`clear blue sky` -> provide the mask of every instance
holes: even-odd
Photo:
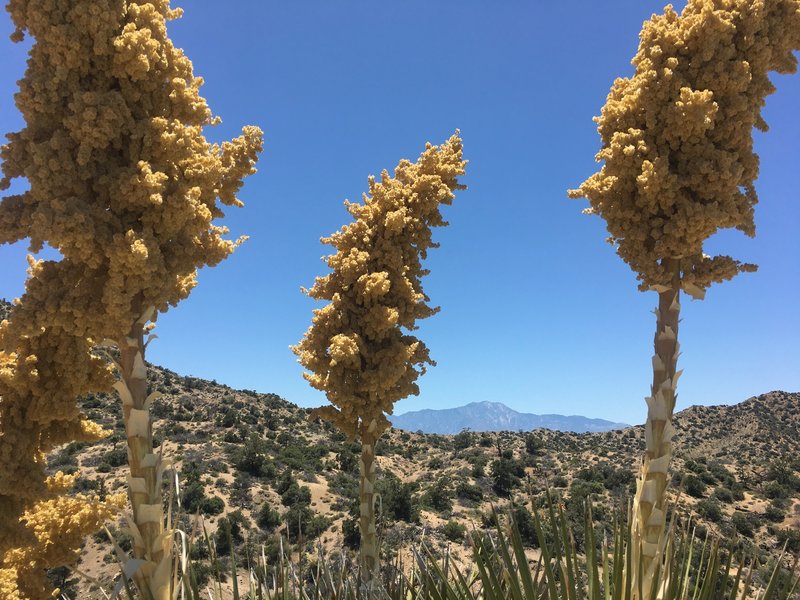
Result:
[[[396,412],[493,400],[527,412],[577,414],[635,423],[645,420],[644,396],[649,392],[654,293],[638,293],[634,275],[605,242],[604,221],[580,214],[585,203],[566,199],[566,191],[594,172],[599,139],[591,117],[599,112],[614,77],[630,74],[642,21],[663,8],[660,1],[559,2],[412,0],[403,3],[239,0],[235,2],[185,2],[185,18],[169,24],[172,38],[194,62],[195,72],[207,80],[202,92],[224,123],[207,134],[215,140],[235,136],[243,124],[262,126],[267,141],[258,170],[241,191],[246,208],[230,211],[226,221],[234,235],[249,234],[250,240],[222,265],[200,273],[200,283],[189,299],[159,319],[159,339],[151,345],[148,359],[177,371],[279,395],[306,407],[325,404],[325,397],[307,385],[288,347],[302,338],[316,304],[299,292],[325,270],[319,238],[337,229],[349,218],[341,201],[359,199],[369,175],[418,155],[427,140],[438,144],[460,127],[469,164],[465,190],[447,211],[450,226],[437,232],[441,247],[430,255],[426,292],[443,309],[418,330],[439,364],[420,380],[421,395],[398,403]],[[684,303],[679,409],[692,404],[733,403],[773,389],[800,391],[798,293],[800,289],[800,206],[796,182],[800,155],[800,75],[775,77],[779,92],[769,98],[764,114],[773,130],[755,137],[762,163],[756,240],[725,232],[712,239],[708,249],[760,264],[760,271],[710,289],[705,301]],[[16,80],[23,74],[26,46],[9,43],[10,21],[0,17],[0,133],[19,129],[22,122],[12,103]],[[0,296],[11,298],[23,292],[26,247],[0,247]]]

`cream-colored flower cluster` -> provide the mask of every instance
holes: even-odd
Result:
[[[106,432],[82,416],[75,402],[76,397],[109,387],[111,379],[103,362],[89,354],[91,347],[85,338],[60,334],[58,326],[31,336],[13,337],[17,316],[12,323],[4,322],[0,326],[0,349],[16,348],[14,351],[0,350],[0,513],[0,560],[4,577],[13,577],[22,598],[49,598],[43,567],[64,564],[50,561],[54,558],[72,557],[86,535],[99,527],[103,520],[81,520],[86,529],[72,527],[59,533],[59,553],[42,545],[42,539],[29,525],[35,521],[46,518],[59,508],[64,490],[63,481],[45,477],[46,453],[59,445],[77,440],[92,441],[102,438]],[[77,506],[100,505],[83,496],[70,499],[69,511],[75,512]]]
[[[199,266],[215,264],[229,255],[236,243],[223,239],[225,230],[211,225],[212,218],[224,216],[217,203],[240,206],[235,196],[261,148],[260,130],[246,126],[241,137],[221,145],[210,145],[202,135],[202,127],[216,122],[199,91],[202,80],[193,75],[191,62],[167,38],[165,20],[177,16],[166,1],[142,3],[118,2],[113,10],[101,10],[91,1],[73,3],[66,15],[60,2],[53,0],[29,7],[27,2],[10,2],[9,9],[16,25],[36,38],[25,79],[16,100],[28,127],[10,136],[10,143],[2,147],[4,188],[14,176],[28,178],[32,191],[5,200],[0,206],[0,241],[9,243],[29,237],[34,251],[46,242],[59,250],[67,261],[82,265],[97,305],[85,307],[104,315],[98,333],[113,338],[147,306],[163,308],[184,298],[194,285],[193,273]]]
[[[685,283],[703,288],[756,268],[727,256],[708,257],[703,254],[703,242],[720,228],[736,228],[749,235],[754,235],[753,208],[757,201],[754,185],[760,163],[753,151],[752,128],[767,129],[760,113],[767,95],[775,91],[767,76],[770,71],[785,73],[796,71],[796,59],[791,52],[800,48],[800,2],[796,0],[690,0],[680,16],[668,6],[663,15],[654,15],[641,32],[639,50],[634,59],[635,75],[615,81],[598,121],[603,147],[596,157],[604,166],[569,195],[590,200],[590,211],[603,217],[620,256],[638,273],[642,288],[671,283],[662,260],[679,257]]]
[[[203,80],[194,76],[190,60],[167,38],[166,21],[180,15],[164,0],[141,2],[122,0],[102,5],[89,0],[71,2],[10,0],[7,8],[17,28],[14,38],[20,40],[25,32],[35,39],[16,101],[27,125],[0,148],[3,176],[0,189],[6,189],[14,178],[28,179],[30,191],[3,198],[0,207],[0,243],[11,243],[28,238],[33,252],[48,244],[60,252],[63,259],[32,264],[24,297],[0,332],[0,512],[0,568],[9,573],[14,551],[38,539],[26,524],[37,522],[35,515],[20,520],[24,512],[51,501],[48,510],[57,511],[66,506],[46,487],[43,453],[56,445],[75,439],[98,439],[100,429],[82,419],[74,398],[91,391],[108,390],[112,380],[103,362],[91,356],[91,344],[106,339],[121,340],[150,305],[162,311],[186,297],[194,286],[197,268],[221,262],[238,244],[223,237],[228,232],[211,221],[224,215],[219,205],[241,206],[236,196],[245,176],[252,172],[262,146],[261,131],[247,126],[240,137],[220,145],[208,143],[202,129],[217,122],[199,92]],[[86,531],[63,536],[65,548],[97,525],[85,519]],[[34,553],[23,568],[43,573]]]
[[[23,568],[27,565],[44,564],[55,565],[72,564],[78,559],[80,543],[88,531],[95,531],[122,509],[127,502],[126,494],[116,494],[101,501],[97,496],[69,496],[63,495],[72,487],[77,476],[65,476],[61,472],[47,481],[48,490],[53,497],[37,502],[22,515],[22,520],[33,535],[36,543],[15,547],[7,552],[6,561],[12,568],[0,571],[0,591],[6,587],[18,594],[7,596],[0,594],[1,598],[48,598],[57,593],[36,569]]]
[[[326,258],[332,273],[317,279],[307,294],[313,298],[330,302],[325,307],[315,310],[311,326],[303,339],[294,349],[301,364],[310,371],[304,375],[312,386],[325,392],[332,405],[318,409],[318,415],[330,420],[351,437],[358,437],[361,425],[377,421],[377,436],[390,425],[383,413],[391,414],[394,401],[419,393],[416,380],[432,362],[425,344],[407,332],[414,329],[417,320],[435,313],[422,289],[421,278],[426,272],[421,265],[429,249],[436,246],[432,241],[431,228],[445,225],[439,206],[452,204],[455,190],[464,189],[456,179],[465,172],[461,141],[457,133],[439,147],[428,145],[416,163],[401,160],[392,178],[385,170],[379,180],[369,178],[369,194],[364,194],[363,203],[345,203],[355,221],[321,241],[336,248],[336,253]]]

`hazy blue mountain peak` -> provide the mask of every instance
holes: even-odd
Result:
[[[545,428],[558,431],[589,432],[598,432],[624,428],[629,425],[622,423],[617,423],[601,419],[593,419],[577,415],[535,414],[518,412],[502,403],[494,401],[476,401],[460,407],[443,409],[425,409],[392,416],[390,419],[394,427],[411,431],[421,431],[425,433],[454,434],[466,429],[474,431],[527,431],[539,428]]]

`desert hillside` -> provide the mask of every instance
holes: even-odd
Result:
[[[308,412],[275,395],[240,390],[151,366],[151,387],[165,394],[154,406],[158,439],[164,441],[164,452],[177,461],[182,487],[182,509],[186,515],[199,515],[223,555],[227,553],[227,530],[243,555],[264,543],[267,553],[277,553],[281,536],[293,551],[315,552],[320,545],[330,554],[351,550],[357,543],[356,511],[358,447],[325,423],[308,421]],[[484,433],[465,431],[453,436],[429,435],[391,429],[377,445],[382,506],[380,529],[388,557],[423,539],[435,553],[448,547],[456,559],[468,557],[467,531],[491,526],[491,506],[504,510],[514,505],[519,522],[529,519],[531,505],[542,506],[547,485],[563,503],[580,545],[583,537],[583,501],[591,495],[598,515],[619,508],[633,492],[635,466],[644,444],[642,427],[583,435],[551,431]],[[683,485],[681,511],[693,514],[699,527],[771,553],[788,539],[790,547],[800,551],[800,434],[800,394],[774,391],[731,406],[691,407],[677,415],[677,458],[673,463],[674,486]],[[124,431],[118,399],[99,394],[81,400],[87,414],[113,432],[105,442],[93,445],[71,444],[50,456],[51,469],[80,470],[79,489],[105,493],[124,489],[125,460]],[[87,543],[80,569],[101,581],[110,581],[118,570],[106,536],[99,534]],[[538,544],[532,528],[522,529],[533,552]],[[188,531],[197,526],[197,517],[184,516],[183,525]],[[86,598],[99,596],[80,583]]]
[[[164,395],[154,403],[155,427],[165,454],[176,461],[181,485],[181,527],[190,532],[204,524],[221,556],[228,554],[228,531],[239,556],[246,556],[262,545],[274,557],[280,546],[313,554],[320,547],[332,555],[353,550],[357,544],[358,447],[326,423],[309,420],[309,412],[275,395],[235,389],[219,383],[182,375],[150,364],[150,386]],[[533,555],[539,543],[530,524],[530,508],[544,505],[547,487],[564,506],[579,545],[583,540],[583,500],[590,495],[598,517],[624,505],[635,489],[634,472],[645,443],[642,425],[608,432],[579,434],[540,429],[529,432],[476,433],[467,430],[455,435],[420,434],[393,428],[377,443],[382,510],[379,526],[387,559],[423,540],[434,553],[448,549],[455,560],[468,560],[468,531],[492,527],[492,505],[500,510],[513,509]],[[691,514],[700,528],[771,556],[785,542],[794,553],[800,551],[800,393],[774,391],[728,406],[692,406],[676,415],[676,458],[673,464],[673,490],[682,489],[680,512]],[[115,396],[100,394],[80,399],[85,414],[111,431],[107,439],[97,444],[71,443],[49,456],[49,469],[80,473],[77,490],[102,494],[124,490],[126,453],[120,401]],[[87,541],[78,569],[110,589],[119,569],[106,534],[99,533]],[[58,569],[56,583],[84,598],[102,598],[96,585]],[[118,524],[111,529],[118,543],[127,546]],[[0,320],[9,306],[0,301]]]

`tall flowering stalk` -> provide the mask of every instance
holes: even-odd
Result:
[[[0,567],[5,578],[19,577],[21,542],[39,534],[29,530],[40,514],[34,511],[48,490],[42,467],[42,453],[57,443],[98,437],[100,429],[83,420],[74,402],[77,394],[110,389],[112,379],[106,367],[89,352],[93,344],[112,339],[120,350],[116,388],[122,399],[130,462],[128,519],[136,562],[128,566],[143,597],[165,600],[171,595],[172,533],[164,522],[160,484],[166,463],[153,448],[145,363],[145,334],[155,317],[190,294],[198,267],[215,265],[230,254],[238,243],[224,239],[227,230],[212,223],[223,214],[220,205],[242,206],[236,195],[245,176],[251,173],[262,144],[260,130],[246,126],[241,137],[219,145],[207,143],[202,128],[217,123],[199,92],[203,80],[193,75],[192,64],[167,36],[166,22],[181,15],[166,0],[98,2],[79,0],[68,3],[11,0],[7,6],[21,39],[25,31],[35,39],[16,101],[27,125],[1,148],[4,190],[15,177],[28,179],[30,190],[0,202],[0,243],[11,243],[28,238],[34,252],[47,243],[61,252],[62,260],[34,263],[23,299],[2,332],[3,369],[0,373],[0,507],[7,508],[0,526]],[[41,572],[53,561],[29,559],[23,570]],[[32,584],[18,581],[28,597],[40,597]],[[13,485],[29,471],[30,485]],[[95,519],[83,533],[98,525]]]
[[[663,15],[654,15],[642,29],[633,78],[616,79],[597,123],[603,146],[596,158],[604,166],[569,195],[589,199],[591,207],[586,211],[604,217],[616,251],[638,275],[641,290],[655,290],[659,296],[653,362],[653,384],[647,400],[646,447],[636,504],[637,551],[642,564],[644,596],[648,598],[665,544],[665,496],[674,430],[671,422],[676,398],[680,290],[700,299],[711,284],[728,280],[740,272],[756,270],[754,265],[744,264],[728,256],[709,257],[703,253],[703,242],[721,228],[735,228],[754,236],[753,210],[758,198],[753,184],[758,174],[758,157],[753,153],[752,128],[767,129],[759,111],[773,89],[768,72],[792,73],[798,64],[792,51],[800,48],[800,2],[796,0],[690,0],[680,15],[667,6]]]
[[[379,181],[369,177],[369,194],[364,194],[363,203],[344,203],[355,220],[321,242],[336,248],[336,253],[326,258],[332,273],[318,279],[306,293],[314,299],[328,301],[328,305],[314,311],[312,325],[301,342],[293,348],[303,366],[309,370],[304,376],[314,388],[324,391],[332,405],[316,409],[314,415],[329,420],[352,439],[361,440],[360,481],[360,521],[362,574],[371,588],[379,570],[379,550],[376,532],[375,505],[375,443],[390,424],[385,415],[391,414],[395,401],[420,393],[416,380],[433,362],[424,343],[408,332],[415,329],[417,320],[433,315],[439,309],[430,307],[422,288],[422,277],[427,271],[421,267],[429,249],[437,246],[432,240],[432,227],[445,226],[439,206],[451,204],[456,190],[465,189],[456,178],[465,173],[461,139],[457,133],[439,147],[428,144],[416,164],[402,159],[392,177],[384,170]]]

